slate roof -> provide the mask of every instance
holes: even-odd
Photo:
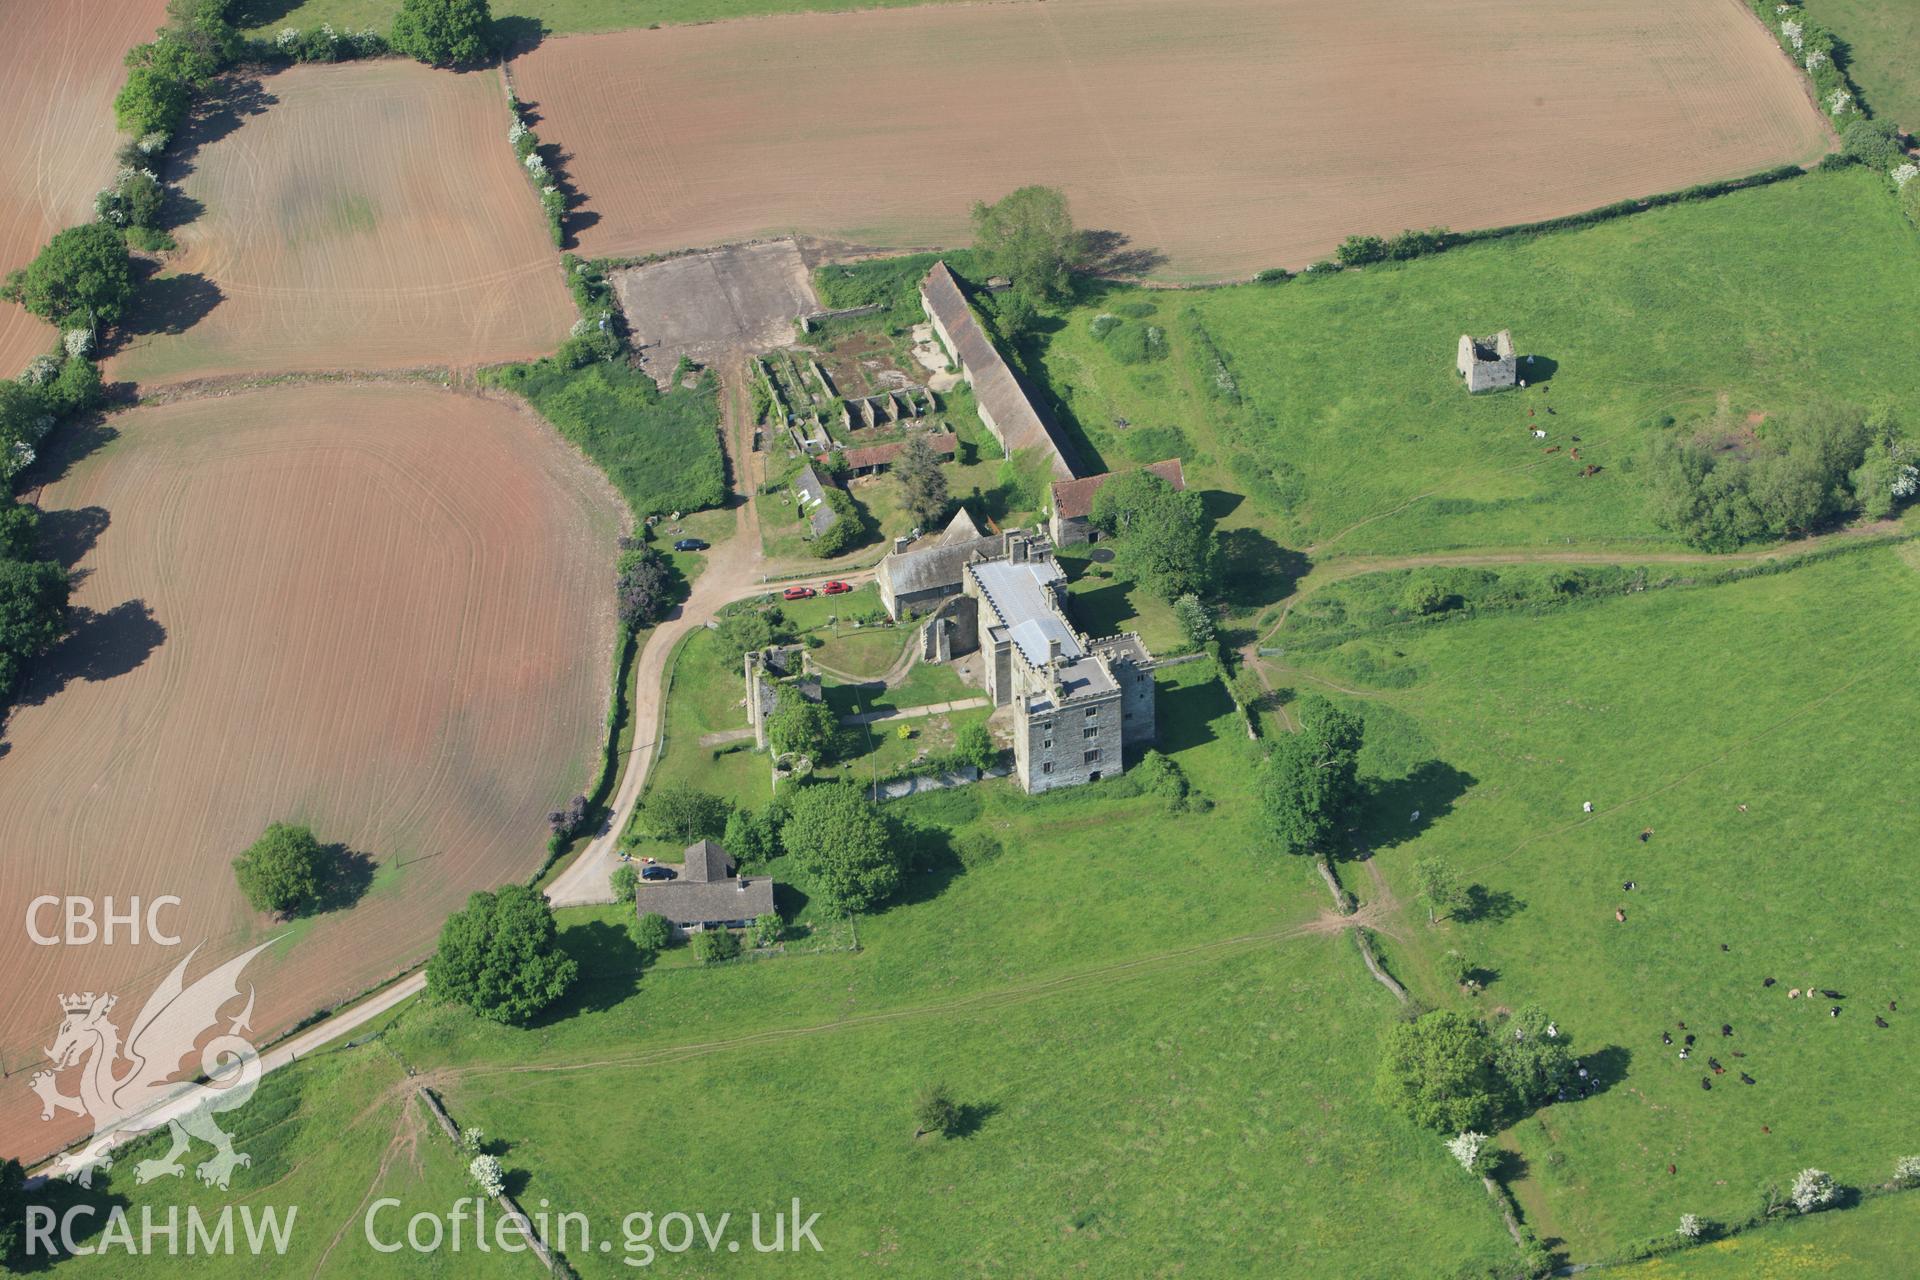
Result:
[[[1083,519],[1089,517],[1094,496],[1106,482],[1122,472],[1112,472],[1104,474],[1065,481],[1055,481],[1052,486],[1053,507],[1056,514],[1066,519]],[[1173,458],[1150,464],[1143,469],[1159,476],[1178,492],[1186,489],[1181,459]]]
[[[1060,479],[1073,479],[1078,473],[1071,451],[1037,407],[1025,387],[979,323],[950,269],[942,260],[932,267],[922,285],[925,302],[955,344],[955,353],[969,378],[976,401],[999,427],[1009,452],[1037,446],[1051,453],[1053,475]]]
[[[774,882],[765,876],[731,877],[734,864],[722,847],[704,839],[686,848],[680,878],[668,882],[641,880],[636,888],[636,911],[640,915],[655,913],[682,927],[751,919],[774,911]]]

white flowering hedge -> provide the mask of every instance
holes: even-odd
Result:
[[[1789,1197],[1796,1210],[1804,1215],[1832,1205],[1838,1199],[1839,1189],[1830,1174],[1815,1167],[1802,1170],[1795,1178]]]
[[[94,343],[94,335],[90,329],[82,327],[66,329],[62,336],[63,348],[69,358],[84,358],[90,354]]]
[[[1895,1182],[1903,1186],[1913,1186],[1920,1183],[1920,1155],[1909,1155],[1897,1159],[1894,1166],[1893,1177]]]
[[[1920,176],[1920,166],[1912,162],[1905,162],[1891,171],[1890,177],[1897,190],[1903,190],[1916,176]]]
[[[504,1189],[504,1172],[497,1158],[489,1155],[481,1155],[473,1159],[468,1167],[470,1175],[483,1191],[490,1196],[499,1195]]]
[[[1471,1131],[1466,1131],[1447,1141],[1446,1146],[1449,1152],[1462,1168],[1470,1172],[1474,1172],[1487,1141],[1486,1135]]]
[[[1676,1233],[1687,1240],[1698,1240],[1703,1236],[1705,1228],[1703,1222],[1697,1215],[1690,1213],[1682,1214]]]

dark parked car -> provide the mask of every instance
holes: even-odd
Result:
[[[659,864],[647,864],[642,867],[640,874],[643,880],[671,880],[676,878],[676,873],[667,867]]]
[[[706,541],[696,538],[684,538],[676,541],[673,545],[675,551],[684,552],[703,551],[710,548]]]

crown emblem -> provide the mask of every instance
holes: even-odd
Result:
[[[64,1012],[71,1013],[89,1012],[93,1007],[96,997],[94,992],[60,996],[60,1003]],[[106,996],[100,1010],[103,1014],[111,1011],[118,997]]]

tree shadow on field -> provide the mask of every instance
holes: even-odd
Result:
[[[227,22],[241,30],[263,26],[281,19],[300,6],[302,0],[232,0],[227,9],[225,16]]]
[[[200,97],[170,152],[170,161],[175,175],[193,171],[193,162],[201,148],[224,139],[239,129],[249,118],[262,114],[279,100],[264,85],[258,76],[246,73],[235,73],[215,80]]]
[[[527,1025],[534,1029],[553,1025],[579,1014],[601,1012],[613,1008],[637,992],[644,962],[626,929],[605,921],[593,921],[562,928],[558,938],[561,949],[578,963],[580,973],[562,997],[543,1010]]]
[[[1468,905],[1454,916],[1457,920],[1470,923],[1479,922],[1502,923],[1527,908],[1527,903],[1509,891],[1489,889],[1482,884],[1473,884],[1467,889]]]
[[[72,623],[67,637],[37,663],[33,674],[17,700],[18,705],[36,706],[45,704],[74,681],[103,682],[136,670],[166,639],[167,631],[144,602],[135,598],[100,613],[80,606],[72,610]]]
[[[20,491],[29,493],[65,478],[73,465],[119,437],[119,432],[101,415],[93,414],[61,424],[43,442],[36,460],[16,485]],[[47,513],[43,513],[43,530]]]
[[[139,337],[182,334],[206,317],[225,298],[218,285],[200,273],[160,275],[161,264],[136,260],[136,299],[132,314],[114,330],[110,340],[102,344],[101,355],[112,355],[123,350]]]
[[[1085,269],[1096,275],[1128,277],[1144,276],[1167,262],[1167,256],[1159,250],[1132,245],[1131,238],[1124,233],[1112,230],[1086,230],[1081,233],[1084,254],[1083,261]]]
[[[1393,847],[1421,835],[1433,822],[1451,813],[1454,803],[1478,781],[1475,777],[1440,760],[1427,760],[1402,778],[1369,780],[1368,794],[1357,835],[1363,846],[1376,851]],[[1416,812],[1420,815],[1417,821],[1409,816]]]
[[[322,914],[351,908],[365,895],[371,886],[377,864],[370,854],[349,849],[345,844],[334,843],[322,846],[321,887],[308,914]]]
[[[38,521],[37,534],[40,552],[71,571],[97,543],[99,537],[111,523],[110,513],[104,507],[88,506],[79,508],[42,511]]]
[[[502,60],[508,60],[525,55],[537,47],[548,33],[545,23],[538,18],[521,16],[501,16],[492,21],[490,32],[493,46]]]

